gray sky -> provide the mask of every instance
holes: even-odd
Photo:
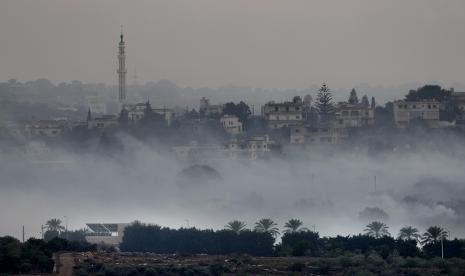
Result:
[[[182,85],[198,86],[217,86],[231,84],[259,87],[302,88],[325,81],[334,87],[351,87],[360,83],[379,85],[395,85],[407,82],[422,83],[434,81],[450,86],[455,82],[464,82],[465,70],[465,0],[438,1],[434,0],[340,0],[297,1],[291,0],[244,0],[232,1],[210,0],[182,1],[173,0],[159,1],[122,1],[108,0],[50,1],[2,0],[0,4],[0,33],[1,37],[0,58],[0,82],[14,77],[22,81],[44,77],[56,82],[78,79],[87,82],[116,83],[117,43],[120,25],[124,25],[127,43],[128,82],[130,82],[136,65],[140,81],[155,81],[165,78]]]

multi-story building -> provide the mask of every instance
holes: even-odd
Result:
[[[292,102],[288,102],[276,103],[272,101],[262,106],[262,116],[267,120],[269,128],[276,129],[284,127],[287,127],[303,125],[306,119],[305,114],[304,104],[299,96],[295,96]]]
[[[335,116],[336,122],[335,127],[344,128],[355,128],[360,127],[369,126],[374,124],[374,109],[360,104],[352,104],[345,102],[339,102],[336,106],[336,112]]]
[[[338,144],[342,142],[347,137],[347,133],[344,128],[332,127],[334,126],[326,126],[315,127],[309,126],[295,126],[291,127],[290,132],[290,144],[297,145],[325,144]]]
[[[107,245],[118,246],[122,241],[124,234],[124,230],[130,223],[88,223],[86,224],[90,231],[86,233],[85,237],[86,241],[95,244],[103,244]]]
[[[263,135],[261,136],[256,136],[246,139],[237,140],[237,139],[231,141],[227,146],[229,157],[233,159],[247,159],[254,160],[258,158],[266,157],[271,152],[272,148],[275,143],[268,135]]]
[[[46,137],[51,138],[59,136],[65,132],[68,128],[68,124],[67,120],[40,120],[32,122],[25,124],[25,133],[30,137]]]
[[[127,110],[128,114],[128,118],[130,122],[136,123],[140,121],[144,116],[146,109],[148,108],[154,113],[161,115],[165,120],[167,124],[167,125],[171,125],[172,122],[174,117],[174,113],[172,109],[164,108],[152,108],[149,102],[145,103],[131,104],[127,104],[122,107]]]
[[[232,135],[236,135],[242,133],[243,131],[243,126],[238,117],[237,117],[233,115],[224,115],[220,120],[222,126],[224,130],[228,133]]]
[[[435,124],[439,121],[440,117],[440,103],[434,100],[412,101],[399,100],[394,102],[394,116],[395,122],[398,127],[405,127],[409,125],[412,120],[422,120],[426,122],[426,123]]]

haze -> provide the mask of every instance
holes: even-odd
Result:
[[[28,80],[44,77],[56,82],[78,79],[84,82],[116,83],[116,45],[121,26],[123,24],[127,42],[129,82],[136,67],[140,82],[168,79],[180,85],[197,87],[206,86],[212,87],[231,84],[256,87],[303,88],[326,81],[334,88],[349,88],[365,82],[374,85],[398,85],[406,83],[420,83],[437,82],[446,87],[455,86],[463,80],[465,68],[465,38],[463,34],[465,2],[460,0],[441,1],[427,0],[398,0],[382,1],[362,0],[340,1],[287,1],[261,0],[222,1],[214,0],[182,1],[87,1],[32,1],[4,0],[0,5],[0,32],[2,44],[0,55],[0,79],[4,81],[13,78]]]

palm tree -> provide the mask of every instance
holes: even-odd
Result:
[[[376,238],[380,238],[384,236],[390,236],[390,234],[388,231],[388,226],[381,222],[375,221],[373,222],[372,222],[366,226],[367,228],[363,231],[367,232],[367,235]]]
[[[61,225],[62,221],[59,219],[51,219],[46,222],[46,226],[49,231],[55,231],[59,233],[66,229],[65,228]]]
[[[444,238],[447,238],[447,233],[442,227],[436,226],[430,226],[423,235],[422,238],[422,243],[425,244],[431,243],[439,241]]]
[[[400,229],[398,236],[399,239],[406,240],[414,240],[418,241],[420,238],[421,237],[417,228],[409,226],[405,226]]]
[[[284,227],[286,228],[284,231],[284,233],[294,233],[304,231],[308,231],[308,229],[304,227],[302,227],[303,223],[301,220],[297,219],[290,219],[289,221],[285,223]]]
[[[225,226],[225,228],[234,232],[237,234],[238,234],[244,230],[246,226],[246,223],[242,221],[236,220],[232,220],[234,221],[228,222]]]
[[[272,219],[268,218],[264,218],[255,223],[255,227],[254,230],[258,232],[265,232],[269,233],[274,237],[275,237],[279,234],[279,230],[276,226],[278,225]]]

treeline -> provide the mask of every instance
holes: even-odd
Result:
[[[380,222],[373,222],[368,225],[365,233],[351,236],[320,237],[318,233],[305,228],[300,220],[293,219],[285,224],[285,230],[280,243],[275,244],[279,232],[272,219],[263,219],[256,223],[255,228],[251,230],[245,228],[245,223],[238,221],[233,221],[227,224],[224,230],[202,230],[194,228],[188,228],[172,229],[155,225],[148,225],[137,222],[127,227],[120,247],[122,251],[147,252],[159,253],[220,254],[242,253],[258,256],[295,256],[336,257],[348,253],[368,255],[374,253],[385,259],[392,256],[430,258],[439,257],[443,254],[445,258],[465,258],[465,240],[456,239],[452,240],[447,239],[447,232],[442,228],[435,226],[428,228],[424,235],[419,235],[417,229],[412,227],[403,227],[397,238],[391,237],[385,224]]]
[[[52,272],[55,263],[53,259],[53,253],[60,251],[96,251],[96,245],[81,241],[70,241],[60,238],[54,238],[47,242],[41,239],[32,238],[23,243],[11,236],[7,236],[3,237],[0,237],[0,274],[7,273],[48,273]]]
[[[164,253],[215,254],[223,254],[242,253],[260,256],[272,256],[274,253],[273,249],[274,239],[272,235],[268,233],[262,233],[254,231],[242,231],[239,233],[229,230],[201,230],[194,228],[190,228],[172,229],[155,225],[147,225],[139,223],[134,223],[126,228],[120,248],[123,251],[132,251],[145,252]]]

